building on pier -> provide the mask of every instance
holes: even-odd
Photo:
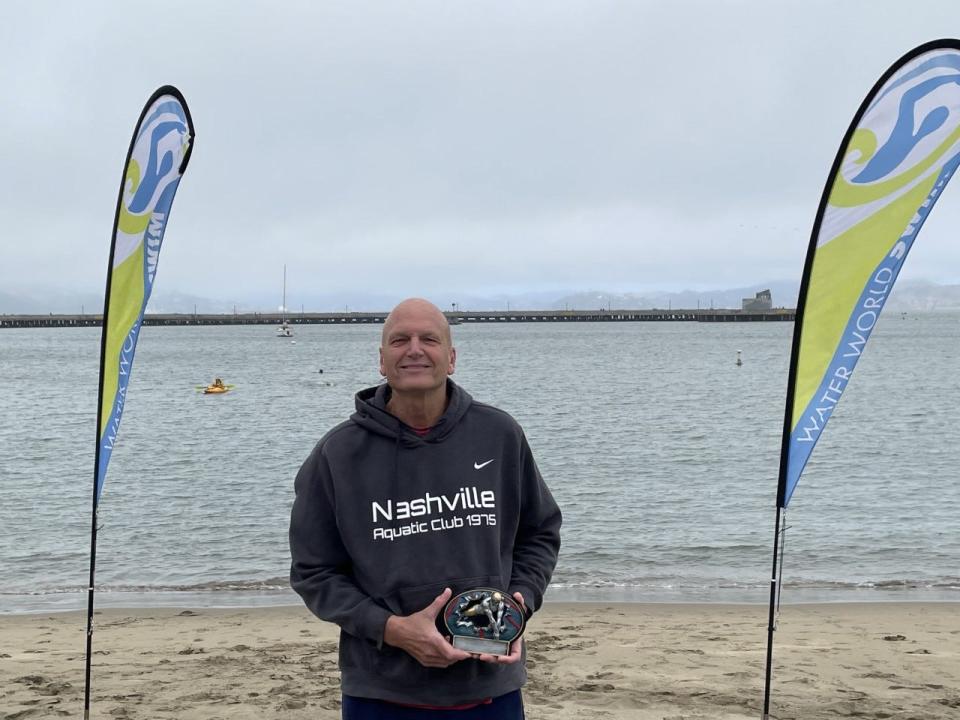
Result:
[[[769,288],[756,293],[755,298],[743,298],[741,310],[745,312],[764,312],[772,310],[772,296]]]

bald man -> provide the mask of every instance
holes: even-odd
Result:
[[[385,320],[379,351],[380,371],[387,383],[357,393],[355,414],[323,436],[297,475],[290,528],[291,584],[315,616],[340,625],[340,664],[344,720],[375,720],[434,718],[518,720],[524,718],[520,690],[526,679],[523,640],[514,641],[507,656],[471,654],[452,646],[437,630],[436,618],[453,594],[485,586],[508,590],[529,616],[540,606],[558,557],[561,513],[541,477],[521,427],[504,411],[476,402],[450,379],[457,360],[447,319],[435,305],[417,297],[401,302]]]

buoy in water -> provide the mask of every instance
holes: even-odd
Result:
[[[743,363],[741,357],[741,352],[742,351],[738,350],[736,352],[737,354],[735,363],[737,367],[741,367]]]

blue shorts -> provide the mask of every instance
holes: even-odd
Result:
[[[431,710],[406,707],[378,700],[348,696],[342,696],[342,720],[524,720],[523,703],[520,689],[493,699],[492,703],[486,704],[463,710]]]

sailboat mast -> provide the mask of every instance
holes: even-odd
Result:
[[[283,295],[281,311],[282,315],[282,320],[285,324],[286,298],[286,266],[284,263],[283,270]]]

